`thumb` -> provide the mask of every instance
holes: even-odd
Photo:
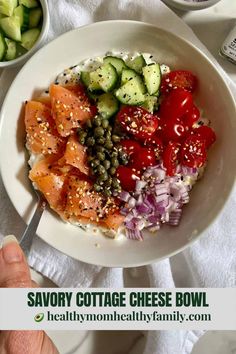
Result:
[[[0,287],[11,288],[23,288],[32,287],[31,280],[30,271],[23,252],[19,245],[17,240],[15,236],[9,235],[11,236],[6,236],[3,240],[2,247],[0,250]]]

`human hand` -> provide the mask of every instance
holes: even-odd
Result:
[[[31,280],[29,268],[24,255],[15,237],[13,236],[8,236],[4,238],[2,249],[0,249],[0,288],[24,288],[35,287],[35,284]],[[0,331],[0,354],[59,354],[54,344],[44,331]]]

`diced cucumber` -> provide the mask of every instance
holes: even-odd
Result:
[[[152,95],[158,95],[161,82],[161,74],[160,65],[158,64],[151,64],[144,67],[143,66],[142,72],[143,70],[144,81],[147,88],[149,94]]]
[[[17,58],[23,55],[28,51],[24,48],[18,43],[16,43],[16,58]]]
[[[2,33],[0,33],[0,61],[4,58],[7,48],[7,47],[4,37]]]
[[[32,8],[39,7],[39,4],[37,0],[19,0],[19,4],[22,5],[23,5],[28,8]]]
[[[1,19],[0,22],[0,26],[4,32],[6,36],[7,37],[16,41],[19,42],[21,41],[21,30],[20,21],[19,17],[12,16],[10,17],[6,17]]]
[[[143,104],[141,106],[148,111],[152,113],[157,109],[157,104],[158,98],[156,96],[152,96],[148,94],[145,95],[145,100]]]
[[[85,71],[80,73],[80,78],[83,84],[87,87],[90,85],[90,72],[87,72]]]
[[[145,100],[145,94],[146,90],[142,80],[139,76],[137,76],[128,81],[127,83],[123,85],[117,90],[115,94],[117,98],[121,103],[129,105],[133,105],[142,104]]]
[[[14,9],[14,16],[18,16],[20,20],[21,31],[23,32],[27,30],[29,26],[29,9],[22,5],[20,5]]]
[[[126,62],[128,67],[134,70],[138,73],[140,74],[142,73],[142,69],[145,65],[146,67],[146,62],[143,56],[144,55],[140,55],[138,56],[134,59]]]
[[[25,49],[30,50],[33,46],[37,40],[40,34],[40,30],[38,28],[34,28],[27,31],[22,34],[22,39],[21,44]]]
[[[97,104],[98,112],[100,113],[102,117],[108,119],[112,116],[118,112],[119,108],[119,103],[118,101],[112,93],[107,93],[100,95],[97,99]]]
[[[104,58],[104,64],[110,64],[114,66],[119,76],[120,74],[121,76],[122,70],[127,69],[127,65],[125,63],[123,59],[116,57],[112,56],[108,56]]]
[[[41,8],[39,8],[41,7],[30,10],[29,21],[29,28],[34,28],[38,26],[41,20],[43,13]]]
[[[0,12],[2,15],[11,16],[13,15],[14,8],[17,6],[18,2],[17,0],[0,0]]]
[[[130,80],[135,77],[139,76],[134,70],[130,69],[124,69],[123,71],[122,69],[121,80],[121,85],[123,85]]]
[[[90,72],[90,83],[88,88],[92,91],[97,90],[102,90],[106,92],[112,91],[115,87],[118,79],[118,75],[116,70],[113,65],[109,64],[103,64],[103,65],[99,67],[96,71]]]
[[[5,55],[4,60],[8,61],[13,60],[16,58],[16,42],[13,41],[7,38],[5,38],[5,41],[7,46],[7,50]]]

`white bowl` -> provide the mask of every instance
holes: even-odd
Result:
[[[40,46],[45,39],[48,32],[50,20],[48,7],[47,0],[38,0],[41,4],[43,12],[43,22],[41,31],[39,36],[33,47],[23,55],[19,57],[16,59],[9,61],[0,61],[0,69],[8,68],[9,67],[13,67],[24,64],[34,53]]]
[[[189,1],[189,2],[186,0],[163,0],[166,4],[174,7],[178,9],[183,10],[189,11],[196,10],[204,9],[212,6],[219,2],[221,0],[202,0],[198,2]]]
[[[204,116],[210,118],[218,138],[209,155],[209,162],[203,179],[199,181],[192,191],[189,205],[185,206],[180,226],[176,227],[164,226],[157,235],[147,236],[143,242],[132,241],[125,239],[118,241],[111,240],[100,235],[87,234],[76,227],[63,222],[53,212],[45,211],[38,229],[38,235],[48,243],[63,252],[79,260],[89,263],[106,266],[116,266],[129,267],[147,264],[170,256],[182,250],[196,240],[217,217],[222,209],[230,193],[234,183],[236,172],[235,147],[236,131],[236,109],[234,100],[224,80],[215,67],[202,52],[189,43],[169,32],[148,24],[129,21],[108,21],[94,24],[76,29],[61,36],[40,50],[30,59],[17,76],[8,93],[2,108],[0,132],[0,164],[2,176],[6,189],[16,209],[26,222],[28,222],[35,206],[35,198],[27,174],[27,159],[24,143],[25,137],[23,119],[20,115],[24,102],[48,87],[58,74],[66,68],[78,63],[86,58],[102,55],[111,50],[128,51],[132,52],[137,51],[152,53],[158,62],[165,63],[174,69],[184,69],[191,70],[199,77],[199,89],[196,96],[198,104],[204,111]],[[211,241],[214,242],[214,234]]]

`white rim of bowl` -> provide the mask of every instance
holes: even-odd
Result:
[[[35,52],[38,48],[40,44],[45,38],[48,32],[50,20],[48,5],[47,1],[45,0],[39,0],[41,4],[43,12],[43,22],[41,31],[39,37],[33,47],[23,55],[13,60],[0,62],[0,69],[4,69],[12,66],[16,66],[22,63]]]
[[[183,0],[163,0],[169,4],[172,4],[178,6],[179,9],[182,5],[182,9],[183,8],[191,10],[191,9],[194,10],[207,8],[212,6],[222,0],[208,0],[197,2],[190,2]]]

